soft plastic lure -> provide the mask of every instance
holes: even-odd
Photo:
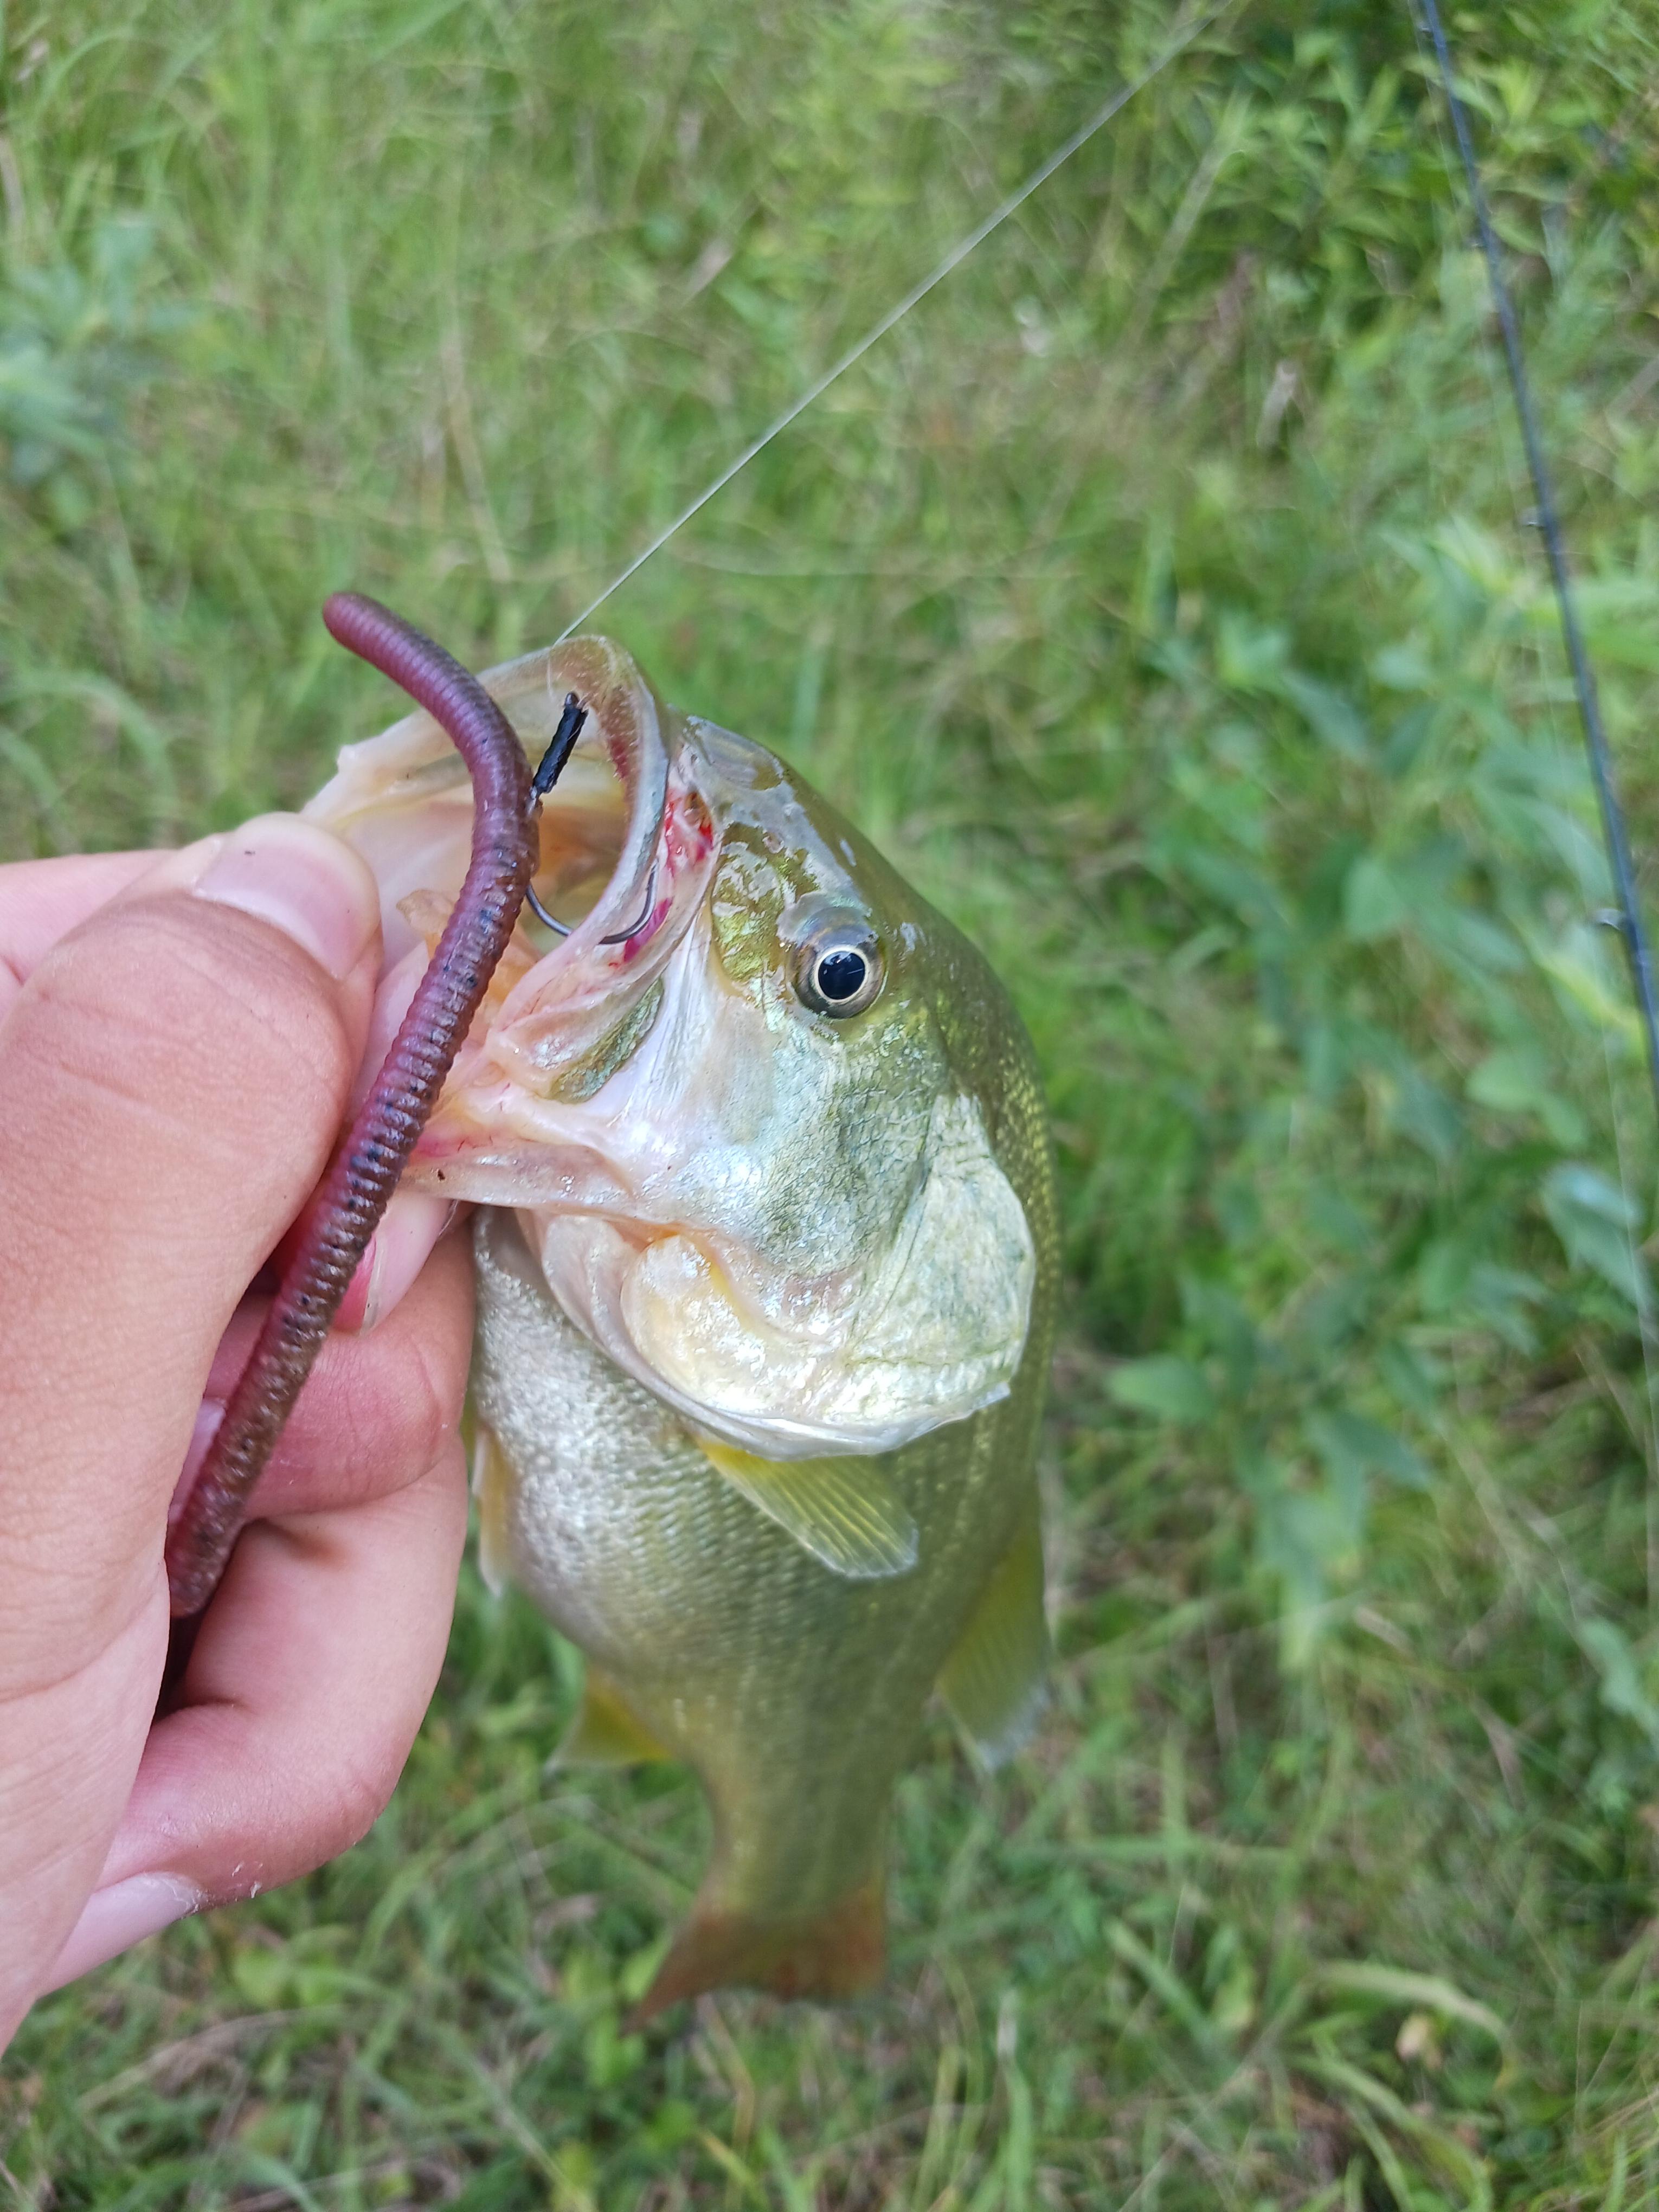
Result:
[[[467,763],[474,793],[471,861],[452,913],[387,1056],[340,1149],[167,1546],[167,1565],[174,1617],[199,1613],[223,1573],[250,1498],[443,1085],[516,924],[538,852],[534,812],[551,776],[533,781],[513,726],[475,678],[441,648],[373,599],[342,592],[326,601],[323,619],[337,641],[391,678],[437,720]]]

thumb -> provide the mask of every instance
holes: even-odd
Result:
[[[317,1180],[337,1133],[368,1012],[379,945],[377,890],[365,865],[340,841],[292,817],[270,816],[173,855],[59,944],[38,967],[0,1026],[0,1491],[10,1561],[40,1592],[74,1592],[74,1610],[127,1610],[154,1567],[161,1522],[216,1343],[239,1299]],[[9,1644],[22,1624],[10,1607],[0,1620],[0,1685],[16,1673]],[[73,1664],[79,1652],[64,1620],[58,1659]]]
[[[169,857],[45,957],[0,1021],[0,1891],[47,1867],[53,1892],[83,1857],[90,1886],[131,1782],[166,1640],[161,1553],[166,1515],[216,1343],[242,1293],[315,1183],[337,1136],[367,1025],[380,950],[377,889],[365,865],[339,840],[290,817],[269,817]],[[28,1787],[31,1743],[44,1762]]]

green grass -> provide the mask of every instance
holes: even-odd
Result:
[[[570,1662],[531,1613],[465,1584],[446,1680],[392,1811],[357,1851],[298,1888],[182,1928],[38,2009],[0,2074],[0,2187],[28,2207],[927,2208],[1627,2208],[1659,2202],[1659,1500],[1638,1327],[1658,1146],[1631,1030],[1571,707],[1478,266],[1405,10],[1374,0],[1244,0],[606,608],[605,618],[677,700],[792,753],[993,956],[1038,1040],[1059,1127],[1071,1285],[1046,1455],[1061,1657],[1049,1721],[1010,1775],[982,1788],[939,1723],[900,1795],[890,1990],[840,2014],[724,1996],[642,2040],[618,2027],[699,1864],[699,1812],[683,1778],[543,1782],[572,1693]],[[302,794],[393,702],[325,641],[315,609],[335,586],[377,590],[478,663],[551,636],[641,543],[1167,33],[1151,4],[577,5],[577,0],[5,0],[0,10],[0,848],[9,855],[183,835]],[[1659,835],[1656,0],[1534,0],[1458,21],[1640,851]]]

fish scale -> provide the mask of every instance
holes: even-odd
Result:
[[[1000,1422],[952,1424],[893,1455],[896,1482],[928,1541],[914,1574],[881,1583],[852,1583],[824,1568],[720,1479],[694,1437],[576,1330],[544,1286],[511,1214],[488,1212],[474,1232],[479,1317],[474,1385],[477,1410],[514,1469],[506,1517],[506,1568],[514,1581],[626,1692],[629,1705],[665,1751],[694,1766],[709,1793],[722,1857],[717,1878],[758,1912],[815,1910],[871,1871],[890,1787],[960,1624],[962,1588],[982,1583],[1010,1537],[1011,1507],[987,1511],[1021,1407],[1005,1401]],[[785,1744],[811,1748],[785,1769],[753,1758],[752,1747]],[[627,1485],[628,1513],[616,1511],[618,1483]]]

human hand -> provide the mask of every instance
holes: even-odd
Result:
[[[252,1502],[250,1523],[206,1614],[165,1717],[154,1717],[169,1636],[162,1545],[181,1469],[200,1462],[222,1402],[251,1347],[264,1300],[246,1291],[319,1179],[341,1126],[368,1032],[380,956],[377,895],[368,872],[344,844],[289,817],[270,817],[177,854],[107,855],[0,867],[0,2046],[33,1999],[188,1911],[295,1878],[361,1838],[390,1796],[441,1665],[466,1513],[459,1423],[471,1342],[471,1275],[459,1239],[443,1238],[430,1200],[398,1198],[365,1261],[331,1336]]]

